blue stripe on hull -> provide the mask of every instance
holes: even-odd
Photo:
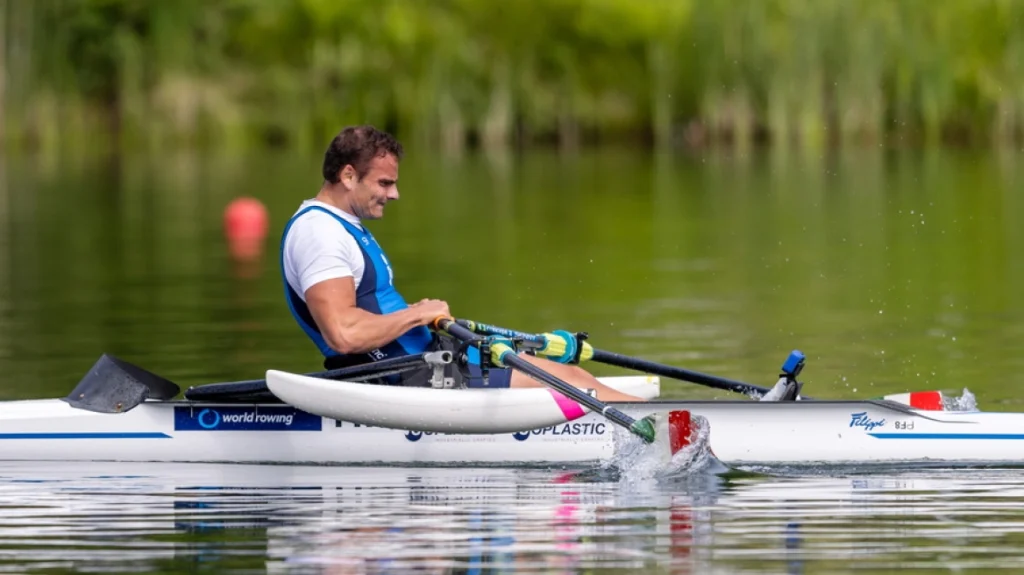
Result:
[[[64,432],[55,432],[51,433],[0,433],[0,440],[5,439],[21,439],[25,440],[40,439],[156,439],[171,438],[171,436],[160,432],[82,432],[78,433]]]
[[[938,433],[870,433],[871,436],[881,439],[939,439],[962,440],[1024,440],[1024,434],[960,434]]]

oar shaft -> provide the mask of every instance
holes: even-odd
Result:
[[[541,335],[527,333],[469,320],[457,319],[456,323],[461,326],[465,327],[474,332],[479,334],[496,335],[513,339],[519,339],[523,341],[542,345],[546,342]]]
[[[427,365],[429,352],[395,357],[373,362],[335,369],[308,375],[325,379],[352,379],[370,376],[384,376],[399,373]]]
[[[335,369],[302,374],[308,377],[338,380],[342,379],[353,381],[365,378],[382,377],[410,370],[427,365],[429,352],[424,353],[401,356],[363,364],[359,364]],[[266,379],[255,379],[231,382],[227,382],[221,385],[250,385],[266,383]]]
[[[600,413],[610,420],[628,429],[635,423],[634,419],[618,410],[604,403],[576,387],[552,375],[519,356],[514,355],[506,357],[503,361],[509,365],[546,384],[577,402],[596,412]]]
[[[767,388],[739,381],[707,374],[594,348],[591,360],[606,364],[685,381],[717,389],[750,395],[762,396],[771,390]],[[478,333],[496,335],[519,339],[533,343],[544,343],[542,336],[472,321],[459,319],[458,323]]]
[[[336,380],[360,381],[402,373],[428,365],[432,351],[419,354],[402,356],[370,363],[317,372],[303,374],[309,377]],[[186,399],[195,400],[223,401],[240,398],[249,398],[267,401],[276,399],[268,389],[265,378],[239,381],[207,384],[189,388],[185,394]]]
[[[717,389],[750,395],[754,394],[761,396],[771,390],[767,388],[726,378],[706,374],[686,369],[654,362],[603,350],[595,349],[592,360],[602,363],[685,381]]]
[[[587,408],[602,415],[610,421],[619,425],[642,437],[649,442],[654,438],[639,430],[636,420],[570,384],[540,368],[515,354],[506,354],[501,361],[510,367],[516,369],[545,384]],[[450,319],[442,318],[435,322],[436,327],[463,341],[478,344],[484,341],[482,337],[470,329]],[[486,362],[486,357],[480,359]]]

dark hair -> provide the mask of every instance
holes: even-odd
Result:
[[[322,171],[323,178],[332,184],[339,182],[339,172],[347,165],[352,165],[360,180],[367,174],[372,158],[385,156],[390,153],[400,160],[403,154],[403,147],[392,135],[368,125],[346,127],[332,140],[325,153]]]

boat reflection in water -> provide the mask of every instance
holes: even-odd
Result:
[[[626,474],[519,469],[420,469],[180,464],[85,464],[73,466],[31,463],[0,466],[0,489],[6,507],[0,521],[4,563],[18,570],[55,569],[182,572],[199,570],[286,573],[485,573],[502,571],[565,572],[599,569],[670,573],[750,572],[824,573],[836,561],[855,561],[869,571],[882,572],[908,562],[929,565],[1005,564],[1018,554],[1011,535],[1020,523],[1024,482],[1012,472],[930,473],[841,477],[822,476],[726,478],[694,475],[681,480],[633,480]],[[988,528],[968,530],[963,522],[984,516]],[[986,546],[983,561],[971,549],[976,543]],[[935,542],[926,546],[907,545],[922,538]],[[942,558],[930,552],[942,545]]]

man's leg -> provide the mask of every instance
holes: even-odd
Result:
[[[526,354],[520,352],[520,357],[577,388],[596,390],[597,398],[603,402],[618,401],[640,402],[645,400],[635,396],[619,392],[601,383],[591,374],[578,366],[564,364]],[[546,385],[517,370],[512,370],[510,388],[548,387]]]

